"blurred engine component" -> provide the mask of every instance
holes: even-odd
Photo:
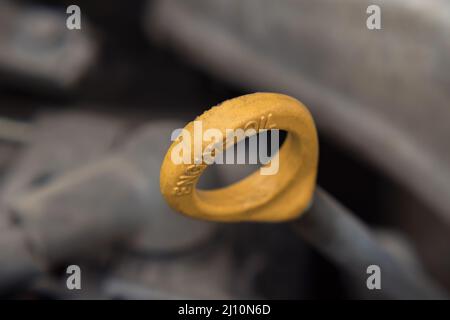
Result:
[[[159,170],[170,141],[172,130],[184,127],[182,122],[160,120],[152,122],[137,130],[124,147],[123,152],[125,159],[139,168],[142,175],[147,178],[149,201],[149,206],[151,213],[146,216],[147,222],[142,228],[146,230],[135,239],[134,248],[142,253],[154,253],[162,252],[166,253],[181,251],[192,248],[207,241],[213,235],[216,224],[188,218],[172,210],[163,199],[159,189]],[[203,187],[210,188],[216,184],[217,178],[215,171],[204,181]]]
[[[29,147],[25,149],[22,159],[10,173],[2,194],[4,210],[10,214],[18,224],[18,233],[23,233],[20,241],[10,241],[7,233],[2,244],[6,248],[0,260],[4,261],[8,253],[23,240],[37,261],[12,260],[18,265],[27,266],[26,271],[36,265],[48,267],[67,261],[72,261],[78,257],[98,257],[99,247],[104,249],[103,255],[111,251],[113,244],[128,243],[128,248],[140,255],[181,252],[205,243],[214,235],[215,224],[192,220],[175,213],[167,206],[159,192],[159,168],[164,149],[168,147],[172,130],[181,127],[179,123],[167,121],[146,124],[136,134],[129,136],[123,146],[112,146],[113,140],[125,134],[118,122],[94,115],[70,112],[57,115],[44,115],[36,126]],[[10,278],[9,267],[2,266],[2,278]],[[210,179],[204,182],[206,187],[212,186],[216,178],[212,174]],[[19,254],[16,259],[22,259]]]
[[[450,134],[448,102],[450,98],[450,3],[444,0],[418,1],[401,0],[289,1],[256,0],[252,1],[196,0],[165,0],[150,3],[146,24],[149,34],[158,41],[174,47],[187,54],[199,65],[221,78],[258,90],[283,92],[300,97],[310,108],[321,130],[344,145],[357,151],[368,160],[385,170],[413,192],[450,223],[450,150],[447,139]],[[374,31],[366,29],[366,8],[373,4],[380,5],[382,13],[382,29]]]
[[[26,87],[36,90],[66,90],[75,85],[94,63],[97,48],[87,22],[83,20],[83,33],[70,30],[66,27],[66,10],[59,11],[40,6],[19,4],[6,0],[0,0],[0,81],[12,85]]]

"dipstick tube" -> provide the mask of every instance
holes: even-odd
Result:
[[[447,297],[443,289],[436,284],[424,274],[404,265],[393,256],[380,244],[365,224],[360,221],[346,208],[320,187],[316,187],[313,204],[305,214],[292,222],[293,227],[303,239],[341,269],[345,271],[352,281],[368,291],[368,297],[377,298],[404,299],[441,299]],[[365,285],[368,277],[367,268],[373,265],[380,267],[381,285],[381,290],[368,290]]]

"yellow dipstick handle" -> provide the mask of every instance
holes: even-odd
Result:
[[[210,128],[219,129],[226,138],[226,129],[246,129],[251,127],[257,130],[276,129],[287,131],[288,135],[279,152],[279,171],[272,175],[261,175],[259,170],[233,184],[223,188],[211,190],[197,190],[196,185],[200,176],[207,167],[205,163],[175,164],[171,157],[172,150],[179,141],[174,141],[168,151],[162,164],[160,175],[160,186],[161,192],[171,207],[191,217],[195,218],[226,222],[245,221],[260,221],[273,222],[291,220],[301,215],[311,204],[316,182],[318,158],[318,140],[315,125],[311,115],[305,106],[297,100],[286,95],[271,93],[255,93],[228,100],[197,117],[194,121],[202,121],[203,131]],[[189,122],[184,129],[194,136],[194,122]],[[210,143],[202,141],[203,151]],[[194,151],[194,138],[191,147]]]

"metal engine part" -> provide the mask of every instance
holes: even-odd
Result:
[[[119,123],[89,114],[77,113],[43,116],[34,129],[34,140],[24,152],[24,156],[10,175],[4,189],[3,196],[5,208],[17,222],[17,232],[21,234],[35,259],[26,262],[27,270],[38,264],[46,268],[66,261],[70,262],[82,258],[103,256],[113,251],[113,245],[118,243],[139,255],[178,254],[199,246],[207,245],[215,231],[215,225],[186,218],[172,211],[164,201],[159,193],[159,168],[163,151],[170,143],[170,133],[182,125],[173,121],[163,121],[145,124],[135,133],[126,136]],[[113,141],[121,135],[127,140],[112,148]],[[206,187],[213,185],[216,179],[213,173],[205,183]],[[9,278],[7,270],[2,273],[3,278]],[[9,242],[4,242],[5,246],[10,247]],[[12,241],[16,246],[19,241]],[[99,249],[104,253],[99,255]],[[21,259],[17,264],[23,264]]]

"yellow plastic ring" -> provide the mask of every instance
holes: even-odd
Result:
[[[270,93],[256,93],[232,99],[212,108],[194,120],[201,120],[204,130],[211,128],[219,129],[225,135],[226,129],[244,129],[251,125],[259,129],[277,129],[289,132],[279,152],[279,172],[274,175],[261,175],[258,170],[245,178],[227,187],[211,190],[197,190],[196,185],[200,176],[208,165],[204,164],[174,164],[170,156],[175,142],[170,147],[162,164],[160,175],[160,186],[161,192],[171,207],[187,215],[195,218],[226,222],[243,221],[284,221],[296,218],[308,208],[312,200],[316,181],[318,158],[318,140],[313,118],[305,106],[297,100],[286,95]],[[193,134],[194,127],[192,121],[184,128]],[[206,142],[201,147],[206,148]]]

